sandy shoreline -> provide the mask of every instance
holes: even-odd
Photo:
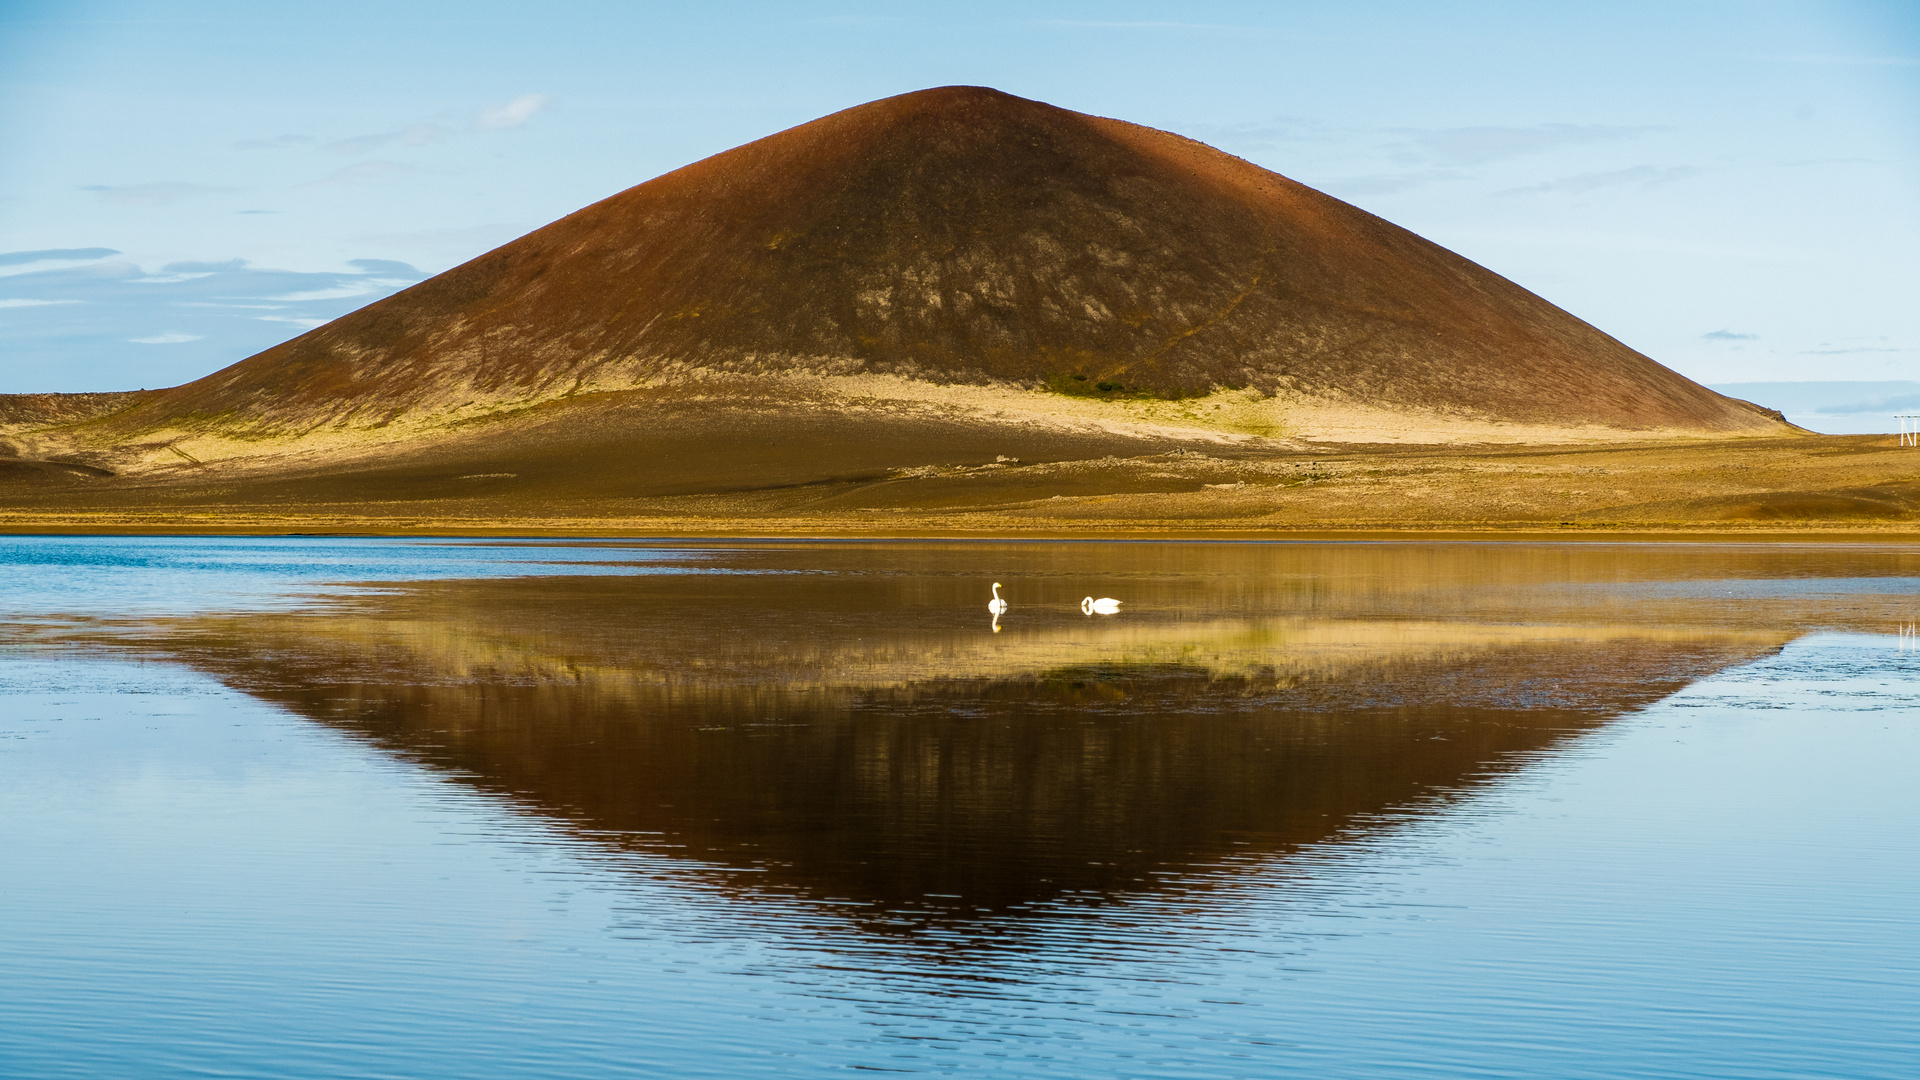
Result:
[[[423,418],[382,429],[248,440],[230,434],[169,432],[80,453],[87,426],[13,434],[13,456],[0,459],[0,531],[615,536],[848,536],[1314,538],[1341,535],[1607,536],[1680,535],[1910,535],[1920,531],[1920,452],[1887,436],[1703,436],[1698,433],[1528,428],[1231,391],[1185,400],[1102,401],[1001,388],[939,386],[885,375],[778,379],[775,396],[744,396],[728,379],[572,398],[451,425]],[[75,452],[51,453],[64,438]]]
[[[472,522],[351,522],[316,520],[187,522],[160,520],[26,520],[0,517],[0,536],[236,536],[490,539],[649,540],[678,543],[707,541],[940,542],[946,541],[1017,542],[1428,543],[1639,543],[1651,544],[1806,543],[1920,543],[1920,525],[1834,525],[1730,527],[1726,525],[1621,527],[1575,526],[1553,529],[1527,526],[1431,527],[1331,526],[1317,529],[1199,528],[1104,526],[1097,530],[1041,526],[1026,528],[962,526],[909,529],[836,528],[816,522],[731,521],[700,527],[665,521],[483,524]]]

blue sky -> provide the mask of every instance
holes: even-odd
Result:
[[[967,82],[1191,135],[1359,205],[1502,273],[1683,373],[1710,383],[1920,379],[1920,3],[1691,0],[1605,3],[814,3],[358,2],[288,5],[195,0],[0,0],[0,392],[153,388],[199,377],[656,174],[828,112],[920,87]]]

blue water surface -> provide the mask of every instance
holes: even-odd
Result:
[[[1816,633],[1631,712],[1458,797],[1401,809],[1290,855],[1198,866],[1178,888],[1081,903],[1076,897],[888,934],[826,899],[716,876],[671,852],[624,848],[169,661],[0,650],[0,1076],[46,1078],[812,1077],[874,1071],[936,1076],[1269,1078],[1594,1077],[1907,1079],[1920,1073],[1920,657],[1897,635]],[[75,542],[7,541],[10,583],[54,567],[98,567],[22,599],[17,610],[127,612],[181,604],[264,605],[322,582],[572,572],[599,559],[672,567],[695,555],[634,549],[284,540]]]
[[[502,576],[672,572],[703,561],[700,550],[639,545],[580,545],[522,541],[354,538],[157,536],[114,538],[51,536],[0,537],[0,620],[57,614],[116,617],[187,614],[195,612],[286,609],[352,584]]]

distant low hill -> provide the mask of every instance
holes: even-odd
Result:
[[[1830,433],[1875,433],[1899,431],[1898,414],[1920,414],[1920,381],[1778,381],[1713,384],[1711,388],[1720,393],[1779,408],[1789,422],[1812,430]]]

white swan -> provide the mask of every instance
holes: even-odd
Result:
[[[1096,613],[1106,615],[1117,614],[1122,601],[1111,598],[1104,598],[1096,599],[1089,596],[1082,600],[1081,609],[1084,614],[1091,615]]]
[[[988,610],[997,616],[1008,610],[1008,602],[999,596],[998,589],[1002,586],[996,581],[993,585],[993,597],[987,606]]]

